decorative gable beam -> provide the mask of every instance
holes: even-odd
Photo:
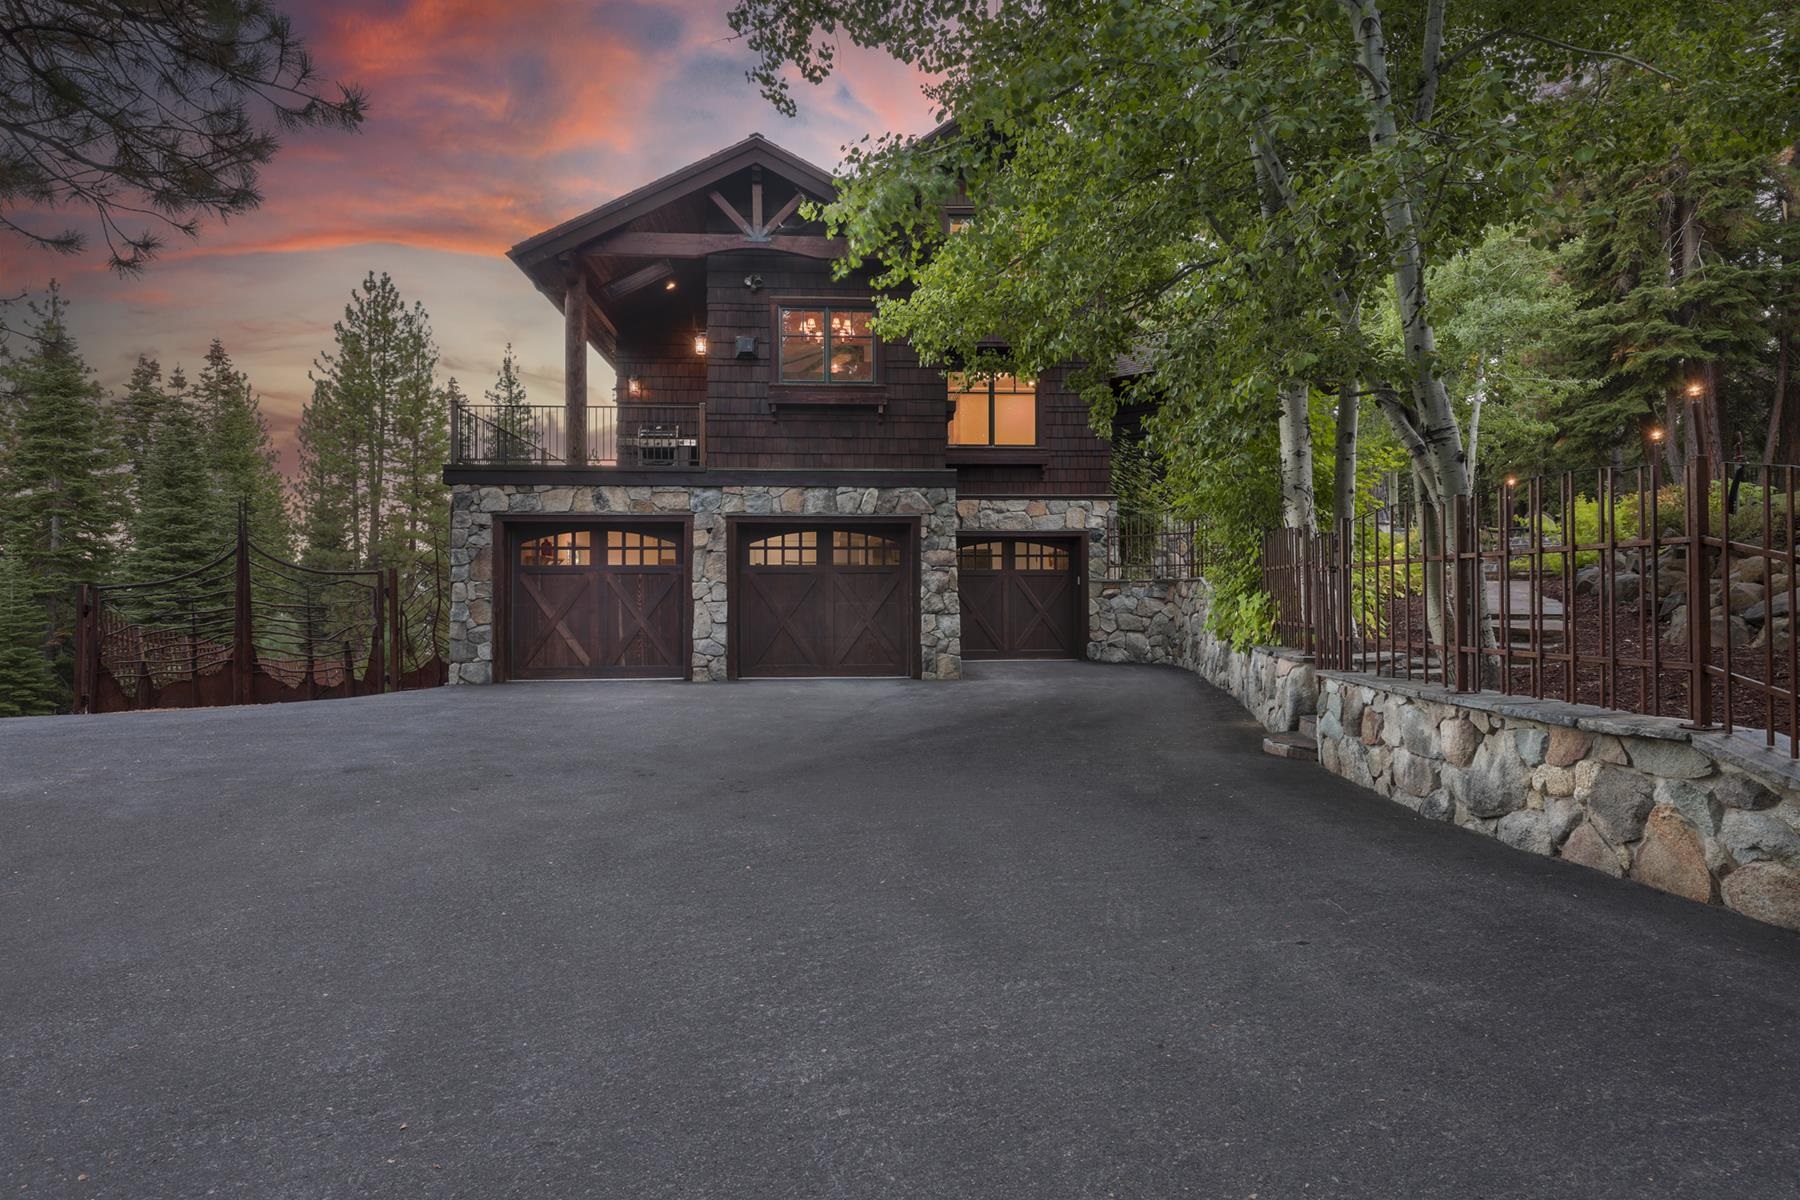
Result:
[[[765,227],[765,232],[770,233],[780,228],[784,221],[795,213],[805,198],[803,193],[797,191],[782,208],[778,210]]]
[[[598,256],[614,255],[643,257],[692,258],[737,250],[769,250],[822,259],[839,258],[847,251],[844,239],[807,235],[770,235],[757,240],[741,234],[711,234],[628,232],[611,235],[601,239],[591,247],[589,253]]]
[[[603,302],[611,302],[675,274],[675,269],[672,262],[665,259],[626,275],[606,285],[600,290],[599,299]]]

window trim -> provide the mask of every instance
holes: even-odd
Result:
[[[999,443],[994,441],[996,423],[997,377],[986,378],[988,411],[988,441],[981,443],[956,442],[949,439],[957,408],[965,397],[952,392],[950,375],[965,372],[950,372],[945,375],[946,398],[951,402],[951,410],[946,419],[946,447],[951,454],[973,454],[984,455],[1007,454],[1029,454],[1042,448],[1042,375],[1034,377],[1032,386],[1033,440],[1028,443]],[[1024,394],[1019,392],[1004,393],[1011,395]]]
[[[876,310],[873,296],[783,296],[771,298],[769,331],[770,347],[770,387],[792,393],[817,393],[879,389],[885,385],[882,363],[884,341],[870,329],[872,378],[865,380],[832,380],[829,370],[829,315],[832,310],[864,312],[873,317]],[[784,377],[782,318],[783,310],[812,310],[823,310],[826,322],[826,370],[824,379],[794,379]]]

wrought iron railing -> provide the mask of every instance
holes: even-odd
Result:
[[[1276,604],[1278,640],[1314,655],[1324,667],[1417,679],[1465,691],[1488,690],[1685,719],[1697,728],[1758,729],[1765,744],[1800,758],[1800,641],[1792,621],[1800,608],[1800,466],[1732,463],[1718,471],[1702,457],[1666,481],[1658,464],[1515,480],[1444,508],[1405,494],[1319,534],[1275,530],[1264,539],[1264,586]]]
[[[584,411],[579,453],[572,455],[568,411],[564,406],[516,405],[472,405],[459,402],[452,407],[450,465],[536,468],[572,465],[622,469],[703,469],[706,465],[706,412],[703,404],[625,404],[592,407]]]
[[[1114,513],[1108,516],[1106,528],[1106,555],[1108,578],[1122,581],[1178,581],[1199,579],[1203,575],[1208,553],[1208,529],[1201,523],[1180,519],[1166,513]]]

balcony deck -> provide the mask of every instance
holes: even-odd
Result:
[[[577,453],[572,454],[567,411],[563,406],[519,406],[454,404],[450,424],[449,467],[499,467],[522,470],[575,468],[629,471],[694,471],[707,469],[705,405],[631,404],[597,406],[586,409],[585,429]]]

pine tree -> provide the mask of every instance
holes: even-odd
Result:
[[[511,342],[507,342],[495,386],[484,393],[489,409],[487,420],[492,423],[496,455],[500,462],[528,462],[534,457],[530,415],[525,387],[518,373]]]
[[[70,655],[76,584],[103,578],[111,566],[124,509],[127,474],[112,415],[65,322],[65,304],[53,285],[43,306],[33,305],[28,354],[0,363],[0,382],[8,394],[7,440],[0,458],[0,550],[12,558],[41,635],[38,643],[48,647],[65,686],[72,670]]]
[[[407,307],[389,276],[370,273],[360,288],[354,289],[342,320],[334,325],[335,346],[315,363],[315,393],[303,419],[301,432],[303,517],[312,554],[314,533],[322,537],[317,553],[341,553],[353,564],[380,563],[407,569],[438,556],[447,535],[447,491],[439,477],[448,446],[447,393],[433,384],[437,353],[423,306]],[[337,528],[343,530],[341,551],[325,551]]]
[[[140,354],[133,368],[124,393],[115,403],[115,410],[126,455],[135,479],[140,481],[149,455],[155,427],[171,403],[169,394],[164,390],[160,365],[155,359]]]
[[[0,717],[49,714],[58,710],[58,685],[47,650],[42,608],[34,597],[31,583],[17,557],[0,551]]]
[[[131,547],[126,566],[131,579],[140,581],[165,578],[189,572],[214,558],[229,545],[229,536],[222,536],[207,486],[208,468],[199,416],[185,399],[172,402],[159,418],[153,430],[147,460],[137,482],[137,501],[128,523]]]
[[[352,490],[349,475],[353,460],[339,435],[332,392],[322,381],[315,381],[313,397],[303,408],[297,432],[300,472],[296,487],[301,563],[323,569],[343,569],[354,565],[351,505]]]
[[[239,505],[247,507],[251,538],[267,552],[284,557],[290,555],[292,539],[284,485],[278,469],[278,452],[274,449],[260,404],[245,374],[237,370],[219,339],[212,342],[195,388],[195,405],[202,428],[211,495],[210,503],[215,539],[222,542],[234,533]]]

